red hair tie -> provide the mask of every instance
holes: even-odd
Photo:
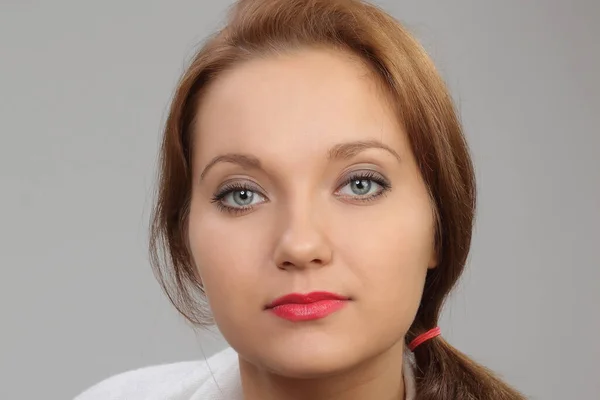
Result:
[[[419,335],[414,339],[410,342],[408,346],[411,351],[414,351],[414,349],[426,341],[427,341],[441,334],[441,330],[438,326],[424,333]]]

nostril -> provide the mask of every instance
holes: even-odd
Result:
[[[279,268],[283,268],[282,269],[294,267],[301,264],[295,264],[294,262],[288,261],[283,261],[279,266]],[[309,263],[307,265],[311,264],[316,265],[320,265],[318,266],[324,265],[324,264],[323,260],[319,259],[314,259]]]

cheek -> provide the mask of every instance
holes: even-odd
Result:
[[[242,219],[234,219],[228,221],[211,210],[197,210],[191,209],[189,227],[190,248],[216,321],[220,326],[222,321],[226,322],[231,314],[246,315],[252,314],[244,311],[250,307],[258,305],[256,301],[250,305],[247,299],[261,299],[260,282],[261,266],[268,265],[265,257],[267,253],[264,249],[266,242],[264,230],[257,231],[255,224],[250,221],[246,222]]]
[[[406,201],[404,207],[396,207],[392,210],[381,209],[374,211],[370,218],[361,219],[361,223],[355,224],[351,235],[339,236],[344,239],[338,245],[344,261],[355,277],[360,288],[358,295],[364,297],[359,303],[363,312],[371,318],[374,325],[387,326],[393,331],[406,332],[414,319],[421,299],[424,283],[433,249],[433,218],[425,202],[418,201],[412,205]]]

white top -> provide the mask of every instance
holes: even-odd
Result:
[[[238,355],[232,348],[228,348],[203,361],[191,361],[147,367],[119,374],[109,378],[93,386],[78,396],[73,400],[243,400],[239,372]],[[415,389],[412,359],[408,353],[404,358],[405,400],[415,400]]]

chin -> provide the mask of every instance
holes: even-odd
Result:
[[[284,337],[272,338],[256,347],[253,352],[253,362],[278,375],[293,378],[307,379],[335,375],[353,368],[369,355],[362,356],[366,349],[362,349],[360,345],[347,336],[347,332],[344,338],[337,336],[329,336],[321,332],[314,331],[312,332],[300,332]]]

